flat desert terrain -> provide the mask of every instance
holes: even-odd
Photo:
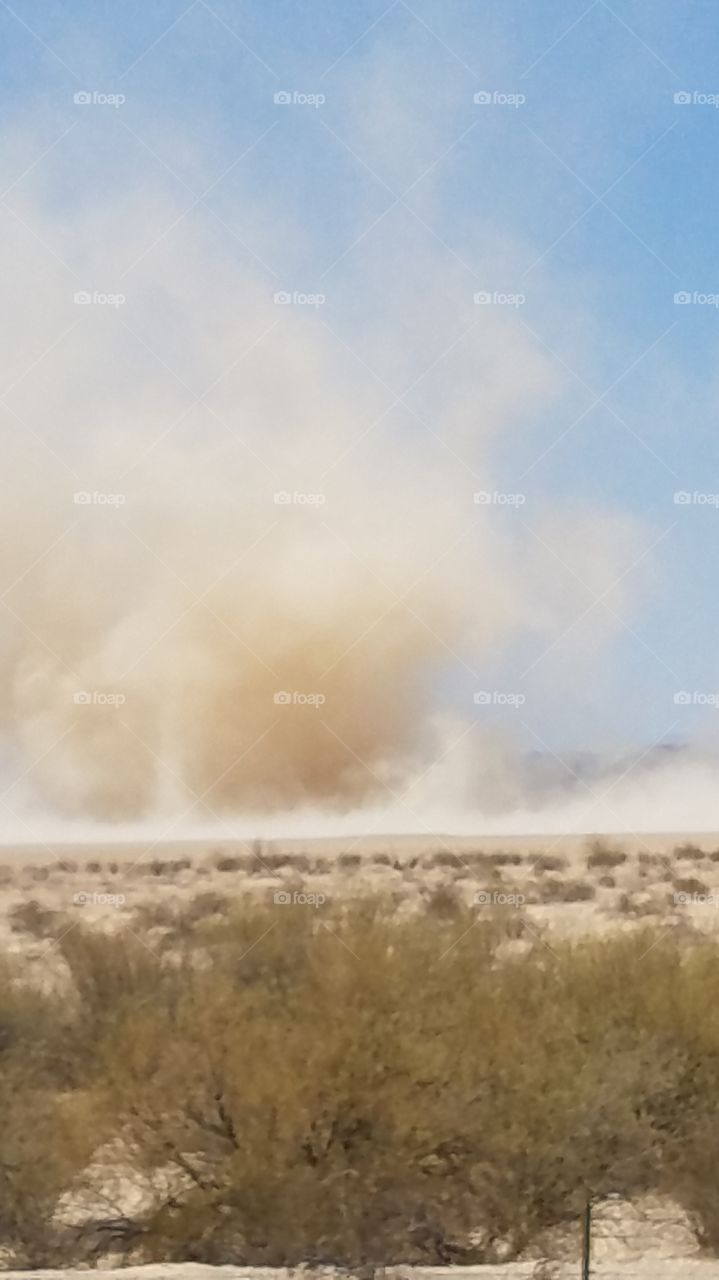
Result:
[[[530,925],[573,937],[644,925],[671,924],[711,932],[719,922],[719,833],[668,833],[637,835],[618,836],[575,835],[490,837],[397,835],[261,841],[194,841],[0,846],[0,941],[11,948],[37,950],[41,913],[54,912],[55,923],[97,925],[105,929],[132,924],[151,944],[152,930],[163,926],[163,913],[187,909],[191,902],[210,916],[238,897],[285,906],[282,895],[310,895],[315,906],[376,895],[404,912],[426,907],[448,895],[487,914],[500,909],[521,911]]]
[[[345,1280],[353,1273],[293,1271],[222,1266],[156,1264],[151,1266],[92,1270],[95,1280],[301,1280],[333,1280],[335,1276]],[[651,1260],[625,1263],[600,1263],[593,1265],[592,1276],[599,1280],[715,1280],[719,1275],[719,1263],[708,1261],[662,1261]],[[384,1274],[390,1280],[535,1280],[543,1275],[533,1264],[509,1264],[498,1266],[388,1269]],[[74,1280],[87,1275],[86,1270],[69,1270],[10,1271],[3,1273],[11,1280]],[[557,1269],[543,1273],[552,1280],[575,1280],[579,1273],[578,1263],[559,1264]]]

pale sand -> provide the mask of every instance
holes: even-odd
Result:
[[[351,1280],[353,1272],[312,1271],[304,1269],[292,1271],[230,1266],[215,1267],[192,1264],[156,1264],[118,1269],[11,1271],[1,1272],[9,1280],[87,1280],[88,1275],[97,1280],[297,1280],[300,1276],[310,1280],[326,1280],[338,1274],[340,1280]],[[597,1280],[717,1280],[719,1276],[719,1262],[681,1260],[665,1262],[652,1261],[622,1264],[592,1265],[592,1276]],[[471,1267],[409,1268],[388,1269],[384,1274],[388,1280],[489,1280],[532,1280],[536,1274],[534,1263]],[[561,1265],[555,1272],[556,1280],[577,1280],[580,1266],[575,1262]]]
[[[327,906],[371,894],[387,900],[403,911],[431,908],[436,894],[450,892],[459,901],[489,914],[500,907],[520,906],[528,925],[573,938],[644,926],[684,925],[711,934],[719,928],[719,834],[662,833],[657,835],[520,837],[451,837],[400,835],[245,842],[230,840],[0,846],[0,946],[27,953],[42,935],[22,913],[29,903],[64,916],[54,925],[80,923],[112,930],[129,922],[144,933],[163,922],[151,912],[182,911],[200,897],[230,900],[245,897],[270,906],[286,892],[316,894]],[[205,914],[218,910],[210,903]]]
[[[18,865],[24,861],[47,862],[56,859],[101,858],[111,860],[132,861],[142,856],[169,858],[189,857],[198,858],[216,849],[228,853],[246,853],[259,845],[268,852],[304,854],[315,857],[335,857],[349,850],[364,857],[386,852],[407,857],[445,850],[458,854],[477,852],[491,853],[501,851],[535,854],[552,850],[572,858],[586,850],[587,845],[596,840],[628,852],[650,850],[668,854],[676,847],[689,843],[706,852],[719,849],[719,832],[678,832],[609,834],[588,833],[564,833],[541,835],[495,835],[459,836],[441,832],[421,835],[393,833],[350,836],[286,837],[259,841],[225,838],[220,834],[215,838],[171,840],[134,840],[66,842],[60,841],[0,844],[0,864]]]

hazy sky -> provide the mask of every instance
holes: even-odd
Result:
[[[439,710],[463,718],[478,686],[493,693],[523,691],[523,712],[499,702],[480,712],[530,749],[622,753],[660,741],[716,741],[719,710],[716,588],[719,544],[719,476],[717,474],[719,268],[716,260],[716,178],[719,151],[719,39],[716,6],[707,0],[396,0],[395,3],[0,1],[3,143],[0,145],[1,221],[12,271],[5,324],[9,346],[32,315],[39,328],[8,360],[2,398],[64,462],[109,422],[118,426],[119,402],[140,417],[149,403],[148,378],[108,372],[106,395],[85,393],[70,411],[43,353],[65,331],[45,297],[64,291],[121,292],[129,301],[122,316],[142,332],[160,379],[180,374],[198,395],[203,384],[194,325],[213,344],[212,296],[171,306],[172,274],[186,268],[201,280],[203,254],[252,274],[253,291],[236,291],[237,313],[259,314],[254,297],[294,294],[290,322],[347,365],[342,394],[392,430],[391,466],[409,475],[430,447],[438,450],[438,507],[464,492],[467,528],[474,521],[497,532],[480,554],[491,560],[492,582],[512,563],[512,624],[474,658],[470,641],[452,638],[434,679]],[[378,476],[376,504],[364,488],[367,527],[392,500],[388,475]],[[45,407],[35,415],[12,388],[36,358],[30,379]],[[441,518],[436,555],[448,554],[466,526]],[[146,324],[130,318],[161,277],[167,306],[155,299]],[[486,586],[466,567],[466,591],[481,616]],[[432,462],[419,514],[427,534],[432,522]],[[54,402],[68,425],[57,435],[50,419]],[[253,448],[274,429],[253,422]],[[91,308],[91,326],[101,326],[101,303]],[[233,311],[231,298],[221,303],[223,318]]]

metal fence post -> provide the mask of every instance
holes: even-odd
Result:
[[[591,1260],[591,1238],[592,1216],[593,1199],[590,1198],[587,1202],[585,1207],[583,1219],[583,1237],[582,1260],[582,1270],[581,1274],[582,1280],[591,1280],[590,1274]]]

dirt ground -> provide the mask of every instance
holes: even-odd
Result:
[[[0,847],[0,947],[13,952],[38,949],[47,912],[53,913],[53,931],[81,922],[106,929],[128,926],[151,942],[154,911],[160,924],[163,911],[206,903],[208,912],[222,909],[223,902],[244,895],[282,907],[335,902],[369,894],[382,896],[403,912],[431,908],[449,897],[486,912],[520,910],[529,927],[573,937],[647,925],[697,929],[709,933],[719,928],[719,835],[662,834],[657,836],[506,838],[383,837],[260,842],[181,842],[169,844],[101,844]]]
[[[93,1270],[91,1274],[97,1280],[295,1280],[301,1276],[309,1280],[329,1280],[337,1272],[287,1271],[229,1266],[215,1267],[192,1264],[155,1264],[146,1266],[112,1270]],[[719,1262],[703,1261],[680,1261],[658,1262],[652,1261],[621,1264],[598,1264],[592,1268],[592,1276],[599,1280],[715,1280],[719,1275]],[[512,1280],[532,1280],[539,1275],[534,1264],[507,1264],[508,1265],[459,1268],[398,1268],[381,1273],[389,1280]],[[43,1270],[39,1271],[11,1271],[3,1273],[10,1280],[77,1280],[89,1273],[77,1270]],[[577,1263],[570,1263],[546,1274],[557,1280],[578,1280],[580,1272]]]

